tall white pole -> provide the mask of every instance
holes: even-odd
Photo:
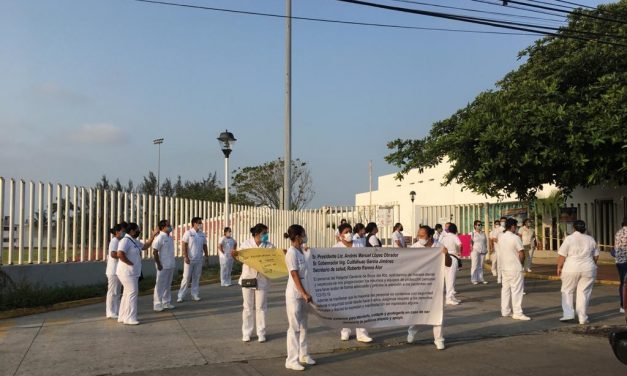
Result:
[[[158,146],[158,165],[157,184],[157,196],[160,196],[160,149],[161,143],[159,143]]]
[[[225,216],[224,223],[224,227],[228,227],[229,225],[229,157],[225,157],[225,211],[224,209]]]
[[[285,116],[285,148],[283,194],[283,210],[289,210],[291,205],[291,189],[290,185],[291,175],[291,96],[291,32],[292,27],[291,12],[291,0],[286,0],[286,94],[285,99],[286,103]]]

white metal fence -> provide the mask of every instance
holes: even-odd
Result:
[[[217,241],[222,235],[224,224],[224,203],[105,190],[65,185],[0,178],[0,228],[4,229],[0,241],[0,264],[17,264],[104,261],[110,237],[108,230],[121,220],[138,223],[143,231],[142,237],[147,238],[160,219],[168,219],[174,228],[173,234],[177,255],[181,256],[180,238],[189,227],[192,217],[201,216],[208,241],[210,255],[217,255]],[[270,241],[281,248],[289,245],[282,235],[291,224],[298,223],[306,228],[311,246],[328,247],[335,243],[335,228],[343,217],[351,223],[375,221],[379,206],[365,207],[329,207],[313,210],[287,211],[262,207],[230,205],[230,224],[235,239],[241,242],[250,236],[249,229],[257,223],[265,223],[269,228]],[[389,219],[384,225],[379,224],[380,237],[389,244],[392,228]],[[392,211],[396,222],[398,209]],[[147,252],[146,257],[152,256]]]

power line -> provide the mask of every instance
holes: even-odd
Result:
[[[523,33],[517,32],[502,32],[478,30],[443,28],[424,27],[401,25],[362,22],[306,17],[291,16],[291,19],[317,22],[361,26],[366,26],[386,28],[432,31],[484,34],[533,36],[538,35],[542,35],[545,33],[538,31],[532,31]],[[268,17],[277,18],[288,18],[284,15],[231,9],[202,6],[154,0],[132,0],[138,2],[160,5],[187,8],[210,11],[247,15]]]
[[[563,0],[554,0],[554,1],[562,3],[564,3],[572,5],[583,8],[586,8],[592,10],[597,9],[594,7],[577,3]]]
[[[565,15],[540,10],[532,9],[511,5],[508,4],[507,7],[511,9],[516,9],[534,13],[561,17],[565,17]],[[501,2],[496,3],[484,0],[470,0],[470,1],[501,7],[503,6],[503,3]]]
[[[516,25],[517,23],[463,16],[444,13],[399,7],[357,0],[337,0],[337,1],[355,4],[365,6],[407,13],[410,13],[438,18],[450,19],[465,22],[485,25],[514,30],[530,32],[539,32],[551,36],[559,38],[566,38],[575,39],[583,41],[595,41],[599,43],[623,47],[627,47],[627,44],[613,42],[587,38],[580,36],[565,34],[565,30],[546,27],[532,26],[529,25],[523,26]],[[568,32],[573,32],[581,34],[595,35],[599,37],[608,36],[586,32],[573,30]],[[552,29],[555,31],[562,31],[562,34],[554,32],[537,30],[533,28]],[[618,36],[610,36],[618,38]]]
[[[507,3],[517,4],[528,7],[543,9],[548,10],[565,13],[570,15],[575,13],[584,17],[591,18],[599,20],[614,22],[625,24],[627,23],[627,21],[620,20],[616,19],[597,16],[582,12],[570,10],[567,10],[556,8],[539,5],[531,4],[519,1],[513,0],[507,0]],[[505,5],[508,6],[510,5]]]
[[[559,7],[567,9],[570,12],[574,10],[574,9],[576,9],[571,6],[562,5],[539,0],[526,0],[529,2],[542,4]]]

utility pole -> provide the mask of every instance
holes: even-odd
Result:
[[[291,0],[286,0],[286,57],[286,72],[285,119],[285,145],[283,195],[283,210],[289,210],[291,206],[291,188],[290,184],[291,180],[291,111],[291,36],[292,30],[291,7]]]
[[[153,144],[158,145],[158,161],[157,180],[156,195],[160,197],[160,147],[163,142],[164,142],[164,138],[158,138],[160,139],[155,139],[153,140]]]

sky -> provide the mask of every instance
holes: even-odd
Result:
[[[149,171],[157,171],[157,149],[151,140],[165,137],[161,150],[161,177],[200,179],[215,171],[224,182],[224,158],[215,137],[228,128],[238,140],[230,157],[231,169],[257,165],[284,155],[285,19],[253,16],[142,3],[131,0],[0,0],[0,177],[76,185],[93,186],[102,175],[125,182],[132,178],[136,186]],[[309,162],[315,196],[309,207],[354,204],[355,194],[369,190],[368,161],[372,159],[375,177],[398,171],[384,161],[387,142],[397,138],[424,138],[434,122],[447,118],[520,64],[517,53],[538,38],[533,36],[474,34],[367,27],[294,20],[292,40],[292,157]],[[312,17],[400,25],[497,31],[490,28],[326,0],[293,0],[293,16]],[[284,14],[285,0],[173,0],[180,3],[268,13]],[[424,0],[431,3],[531,15],[467,0]],[[413,4],[377,0],[382,3],[420,8]],[[582,4],[595,5],[601,2],[578,0]]]

